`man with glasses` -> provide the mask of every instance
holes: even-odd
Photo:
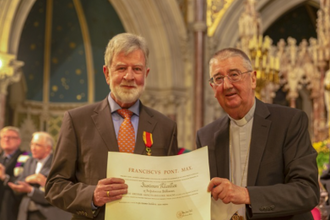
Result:
[[[2,151],[0,154],[0,215],[0,219],[13,220],[17,219],[18,208],[20,201],[20,199],[16,197],[11,189],[7,186],[7,182],[15,178],[14,171],[15,166],[17,165],[19,156],[25,153],[19,149],[21,142],[20,132],[18,128],[10,126],[0,129],[0,143]]]
[[[212,195],[212,219],[217,219],[217,200],[221,200],[226,204],[231,203],[240,205],[231,219],[296,219],[313,219],[310,211],[318,204],[320,194],[318,182],[318,174],[316,162],[317,153],[312,146],[308,131],[308,117],[303,111],[282,106],[263,103],[254,96],[257,82],[256,73],[252,68],[251,61],[243,51],[232,48],[227,48],[219,51],[213,56],[209,63],[210,73],[210,85],[218,102],[227,114],[199,130],[196,141],[197,147],[208,146],[209,150],[209,159],[211,179],[208,188]]]
[[[33,157],[26,161],[22,173],[18,177],[15,182],[9,182],[8,185],[15,193],[17,197],[23,197],[20,204],[17,220],[59,220],[66,220],[70,219],[71,215],[49,204],[45,197],[44,189],[47,177],[51,166],[52,158],[52,150],[54,145],[54,141],[51,135],[46,132],[34,132],[30,145],[32,156]]]

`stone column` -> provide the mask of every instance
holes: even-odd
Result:
[[[194,99],[194,112],[195,110],[194,117],[194,133],[203,126],[204,110],[204,75],[203,77],[204,69],[204,44],[205,34],[207,27],[205,21],[205,0],[195,0],[195,22],[193,28],[194,28],[195,42],[195,75],[195,85],[194,92],[195,90]]]

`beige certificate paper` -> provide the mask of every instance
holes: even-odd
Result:
[[[211,210],[210,195],[207,191],[207,187],[210,179],[208,160],[208,153],[207,146],[184,154],[164,157],[154,156],[148,156],[115,152],[108,152],[107,177],[116,177],[123,178],[128,186],[128,193],[120,200],[112,202],[106,204],[105,220],[177,220],[210,220],[211,216],[210,211]]]

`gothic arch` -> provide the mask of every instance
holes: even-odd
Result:
[[[190,66],[193,47],[188,41],[187,31],[182,14],[176,0],[160,1],[155,1],[109,0],[119,16],[126,31],[142,35],[147,39],[150,49],[150,59],[149,63],[151,71],[148,77],[148,82],[145,93],[142,98],[143,103],[155,108],[177,121],[179,129],[181,130],[179,139],[182,146],[188,140],[189,146],[192,142],[190,137],[193,132],[189,123],[192,94],[188,89],[191,89]],[[11,1],[1,1],[0,20],[0,24],[8,24],[0,26],[0,46],[2,52],[14,55],[16,57],[19,47],[21,34],[26,20],[36,0],[15,0]],[[62,110],[57,113],[61,114]]]
[[[184,78],[185,68],[184,64],[185,54],[187,49],[185,45],[187,40],[186,28],[184,24],[182,16],[175,0],[161,1],[139,1],[121,0],[123,1],[110,0],[117,12],[127,32],[137,33],[145,37],[150,47],[150,63],[151,73],[149,76],[147,89],[168,90],[182,89]]]
[[[177,89],[182,90],[184,80],[186,56],[188,52],[187,43],[188,39],[187,32],[180,10],[175,0],[161,1],[135,1],[125,0],[119,1],[113,0],[109,0],[116,10],[122,21],[126,31],[139,34],[146,38],[150,46],[150,63],[151,73],[149,77],[149,83],[147,87],[152,90],[156,88],[164,90],[173,90]],[[12,17],[13,21],[11,28],[5,28],[0,37],[3,39],[8,39],[7,43],[8,47],[7,52],[11,54],[16,54],[18,49],[19,41],[23,26],[26,19],[35,0],[26,0],[22,1],[13,1],[7,8],[16,9],[17,13]],[[1,41],[2,44],[7,41]]]
[[[20,3],[17,8],[17,13],[15,13],[15,17],[13,19],[13,23],[11,27],[11,31],[7,33],[10,37],[9,38],[9,47],[8,52],[10,53],[17,54],[20,39],[22,30],[26,19],[32,7],[35,2],[35,0],[23,0],[25,1],[20,1]]]
[[[234,1],[228,9],[224,15],[222,20],[217,27],[217,28],[213,37],[215,42],[214,46],[217,50],[225,47],[231,46],[235,46],[237,42],[239,37],[238,28],[238,21],[241,14],[244,9],[244,1]],[[275,0],[277,1],[269,0],[265,0],[261,1],[256,1],[256,9],[260,14],[262,22],[262,33],[277,19],[286,12],[296,6],[307,1],[305,0],[289,0],[291,1],[283,0]],[[319,0],[311,0],[308,2],[315,4],[319,4]]]
[[[194,141],[192,138],[194,134],[192,120],[192,104],[193,96],[191,90],[191,85],[192,75],[191,68],[193,51],[188,38],[187,31],[183,18],[176,0],[156,1],[152,1],[110,0],[121,20],[126,31],[142,35],[146,38],[150,48],[150,57],[149,61],[150,73],[148,77],[148,82],[146,87],[146,91],[141,98],[144,104],[154,108],[168,116],[177,122],[178,126],[178,142],[181,147],[192,148]]]

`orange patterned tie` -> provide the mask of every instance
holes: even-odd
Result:
[[[127,109],[120,109],[116,111],[120,114],[123,118],[124,116],[124,120],[121,125],[119,129],[118,137],[118,141],[119,151],[122,152],[132,153],[134,152],[135,140],[135,135],[133,126],[131,122],[131,117],[133,114],[134,113]]]

